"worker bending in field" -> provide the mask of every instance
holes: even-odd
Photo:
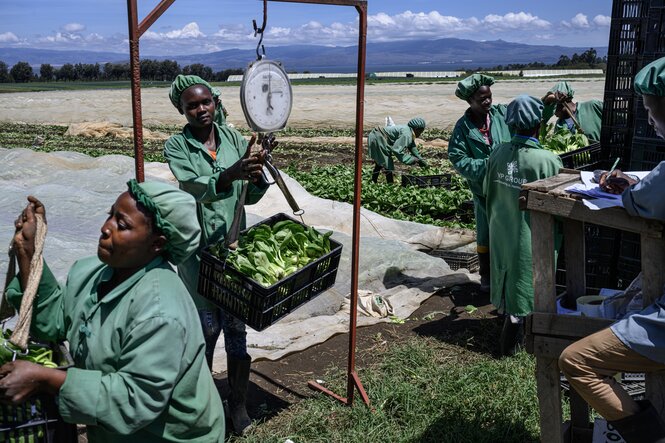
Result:
[[[394,169],[393,156],[403,163],[409,165],[416,164],[426,168],[427,164],[418,151],[416,145],[416,138],[420,136],[426,127],[426,123],[424,119],[417,117],[412,119],[405,125],[394,125],[374,128],[368,135],[368,144],[369,156],[374,162],[374,169],[372,173],[372,182],[377,183],[380,172],[384,170],[387,183],[394,183]]]
[[[481,290],[487,293],[490,289],[490,238],[485,207],[486,205],[483,189],[483,184],[487,160],[494,147],[502,143],[510,141],[511,135],[504,119],[506,111],[506,105],[493,105],[490,86],[494,84],[494,78],[481,74],[473,74],[458,83],[455,95],[459,98],[468,102],[470,106],[456,124],[448,146],[448,156],[453,166],[467,181],[473,196],[476,225],[476,238],[481,280]]]
[[[603,102],[598,100],[591,100],[583,102],[573,102],[574,90],[566,81],[560,81],[541,98],[545,105],[543,113],[543,127],[541,131],[546,130],[546,124],[554,114],[557,118],[554,129],[556,131],[561,128],[565,128],[574,133],[578,132],[578,124],[581,132],[585,134],[590,142],[599,142],[600,136],[603,107]]]
[[[523,184],[556,175],[562,166],[559,156],[542,148],[537,138],[542,118],[543,104],[539,99],[526,95],[519,95],[507,107],[506,122],[515,134],[510,141],[496,146],[488,159],[484,185],[490,235],[491,273],[491,301],[505,317],[500,343],[502,355],[513,355],[524,336],[524,317],[532,311],[534,300],[532,277],[532,257],[529,213],[519,209],[519,193]]]
[[[661,417],[648,400],[635,401],[621,386],[613,376],[620,372],[653,372],[665,370],[665,295],[661,297],[643,310],[618,321],[610,327],[588,336],[574,343],[564,350],[559,359],[559,366],[572,386],[586,402],[611,423],[628,443],[638,442],[642,443],[665,442],[665,424]],[[665,221],[665,202],[662,197],[665,186],[665,162],[661,162],[654,170],[638,183],[619,171],[614,171],[608,178],[606,173],[601,178],[601,186],[604,190],[621,195],[625,209],[631,215]],[[634,87],[637,93],[642,94],[644,106],[648,113],[649,119],[659,137],[665,138],[665,57],[646,65],[634,78]]]

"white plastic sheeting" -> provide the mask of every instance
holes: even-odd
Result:
[[[57,278],[64,282],[68,269],[76,259],[96,253],[99,230],[117,196],[126,189],[125,182],[134,176],[134,160],[125,156],[108,156],[97,158],[71,152],[41,153],[25,149],[0,149],[0,245],[8,245],[14,232],[13,221],[26,204],[26,195],[34,195],[45,204],[49,230],[44,251],[45,258]],[[361,214],[361,230],[359,276],[359,288],[381,296],[389,301],[397,317],[406,317],[434,292],[443,287],[477,280],[477,275],[469,274],[464,270],[452,272],[444,261],[417,250],[423,248],[460,246],[474,241],[473,234],[467,231],[451,231],[427,225],[391,220],[364,209]],[[305,210],[304,221],[318,229],[332,229],[334,238],[344,245],[335,286],[262,332],[248,330],[249,351],[253,358],[275,359],[321,342],[337,333],[349,331],[348,296],[351,281],[350,262],[352,222],[352,205],[312,197],[293,180],[285,176],[285,180],[299,204]],[[274,185],[258,204],[247,207],[249,225],[280,212],[290,213],[288,205],[278,189]],[[146,179],[175,182],[167,166],[161,163],[149,163],[145,165]],[[226,365],[223,342],[220,338],[214,364],[214,370],[223,371]],[[366,325],[390,319],[359,316],[358,325]],[[0,272],[4,275],[7,265],[7,256],[0,253]]]

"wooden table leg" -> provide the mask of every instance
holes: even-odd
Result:
[[[558,360],[549,358],[540,357],[536,357],[536,373],[540,418],[540,439],[541,443],[564,443],[562,432],[562,414],[560,384],[560,372],[558,366]]]
[[[564,246],[566,269],[566,300],[570,302],[568,308],[573,308],[572,302],[576,301],[578,297],[586,295],[585,246],[584,223],[580,221],[572,220],[566,220],[563,222]]]

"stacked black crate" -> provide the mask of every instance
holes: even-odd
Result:
[[[633,171],[648,171],[652,169],[665,159],[665,140],[658,137],[648,120],[648,114],[644,108],[642,98],[636,95],[634,107],[633,135],[629,169]],[[665,0],[652,0],[649,4],[641,45],[642,53],[639,68],[635,73],[644,66],[657,59],[665,56]],[[641,268],[641,251],[639,234],[624,232],[622,234],[617,266],[618,288],[626,288],[639,273]]]

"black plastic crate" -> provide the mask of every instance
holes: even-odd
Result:
[[[643,101],[640,96],[636,101],[634,131],[634,137],[648,138],[656,140],[660,140],[653,127],[649,122],[648,115],[647,111],[643,108]]]
[[[404,187],[410,186],[427,187],[450,187],[452,178],[451,174],[431,175],[420,176],[416,175],[402,174],[401,177],[401,185]]]
[[[646,16],[650,4],[650,0],[614,0],[612,7],[612,19],[621,19],[619,20],[628,19],[639,19]]]
[[[437,249],[430,252],[430,255],[442,258],[449,266],[451,270],[457,270],[461,268],[465,268],[469,270],[469,272],[477,272],[479,269],[479,262],[477,253],[464,252],[451,250],[445,250]]]
[[[605,90],[606,95],[626,93],[626,98],[631,98],[634,93],[633,85],[634,77],[643,65],[642,57],[636,56],[623,57],[621,56],[608,56],[606,75]],[[626,110],[632,111],[632,106],[625,106]],[[621,122],[609,122],[612,124],[621,124]],[[614,108],[613,112],[618,112]]]
[[[617,56],[638,56],[644,51],[643,46],[643,38],[647,24],[646,17],[641,17],[627,20],[612,20],[610,28],[610,36],[608,50],[608,57]]]
[[[76,443],[78,439],[76,425],[65,423],[60,416],[54,397],[46,395],[40,395],[19,406],[0,404],[0,441],[35,443]],[[62,343],[49,345],[54,352],[53,359],[61,370],[65,370],[74,364],[73,360],[66,347]]]
[[[665,53],[665,7],[654,7],[653,4],[649,11],[646,28],[645,27],[644,51],[651,53]]]
[[[594,143],[594,144],[568,152],[559,155],[565,168],[581,170],[596,166],[604,159],[602,155],[600,143]]]
[[[342,244],[330,238],[331,251],[313,262],[269,287],[264,286],[237,271],[232,265],[227,264],[211,254],[208,247],[202,251],[198,290],[202,296],[221,307],[257,331],[264,329],[298,307],[330,287],[334,284],[342,250]],[[266,224],[271,226],[280,221],[291,220],[303,226],[306,226],[282,212],[255,225]],[[246,233],[251,227],[241,233]]]
[[[633,137],[630,166],[630,170],[639,171],[649,171],[656,167],[660,162],[665,160],[665,140],[658,138],[653,138]]]

